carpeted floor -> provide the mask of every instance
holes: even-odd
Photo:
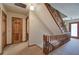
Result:
[[[79,55],[79,39],[71,38],[71,40],[62,46],[58,48],[49,54],[50,55]]]
[[[43,52],[41,48],[37,46],[28,47],[28,42],[22,42],[24,43],[15,44],[7,46],[4,50],[3,55],[43,55]]]
[[[43,52],[41,48],[37,46],[28,47],[28,43],[26,42],[22,42],[24,43],[15,44],[7,46],[4,50],[3,55],[43,55]],[[79,39],[77,39],[71,38],[71,40],[62,46],[58,48],[50,53],[48,54],[51,55],[79,55]]]
[[[27,47],[23,49],[23,50],[18,53],[20,55],[43,55],[43,53],[42,49],[37,46],[33,46],[31,47]]]

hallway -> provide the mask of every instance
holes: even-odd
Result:
[[[22,42],[24,43],[15,44],[7,46],[4,50],[3,55],[43,55],[43,53],[41,48],[37,46],[27,47],[28,46],[28,42]],[[48,54],[51,55],[79,55],[79,40],[77,39],[71,38],[71,40],[67,43],[57,49],[50,53]]]
[[[36,46],[28,47],[28,42],[22,42],[24,43],[15,44],[7,46],[4,50],[3,55],[43,55],[42,49],[40,47]]]
[[[70,38],[72,39],[67,43],[55,50],[48,55],[79,55],[79,39]]]

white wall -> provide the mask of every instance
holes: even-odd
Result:
[[[34,6],[36,7],[34,12],[35,12],[44,24],[48,27],[52,34],[53,33],[54,35],[58,35],[62,34],[61,31],[55,22],[53,18],[44,4],[38,4]]]
[[[35,44],[36,44],[41,47],[43,47],[43,35],[45,34],[49,35],[50,33],[50,32],[46,27],[40,20],[33,12],[30,12],[30,16],[29,27],[29,43],[30,45]]]
[[[8,13],[7,16],[7,33],[8,31],[7,36],[7,44],[11,44],[12,42],[12,17],[24,18],[23,19],[23,34],[22,32],[23,36],[22,40],[25,41],[26,39],[26,17],[28,16],[20,14],[12,12],[6,12]]]
[[[62,34],[59,28],[53,19],[49,12],[46,8],[44,4],[35,4],[34,7],[35,5],[35,10],[33,11],[30,10],[29,19],[30,19],[29,23],[30,21],[29,25],[30,23],[29,28],[29,44],[31,45],[32,44],[36,44],[41,47],[43,47],[43,34],[52,35],[57,35]]]

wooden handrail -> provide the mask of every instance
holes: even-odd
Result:
[[[62,22],[62,26],[63,25],[65,26],[63,26],[66,33],[67,31],[66,26],[64,24],[64,22],[61,16],[60,15],[58,9],[57,11],[59,16]]]
[[[61,35],[43,35],[43,52],[46,54],[48,54],[57,48],[61,46],[70,40],[70,36],[66,35],[67,34],[63,34]],[[56,43],[57,45],[55,45]],[[58,42],[55,42],[56,41]],[[54,44],[53,45],[53,43],[54,43]],[[57,43],[58,43],[59,44],[57,44]]]
[[[58,10],[57,10],[52,7],[50,7],[52,6],[47,3],[45,3],[45,5],[49,12],[53,18],[55,22],[61,31],[63,34],[63,32],[60,26],[56,20],[58,20],[54,17],[56,16],[52,14],[54,13],[58,13],[57,14],[61,21],[62,25],[64,25],[64,23],[60,15]],[[63,26],[63,28],[64,28],[64,27]]]

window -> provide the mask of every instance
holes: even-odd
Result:
[[[78,36],[77,33],[78,32],[77,27],[78,26],[77,23],[73,23],[75,24],[71,24],[71,36],[73,36],[77,37]]]

